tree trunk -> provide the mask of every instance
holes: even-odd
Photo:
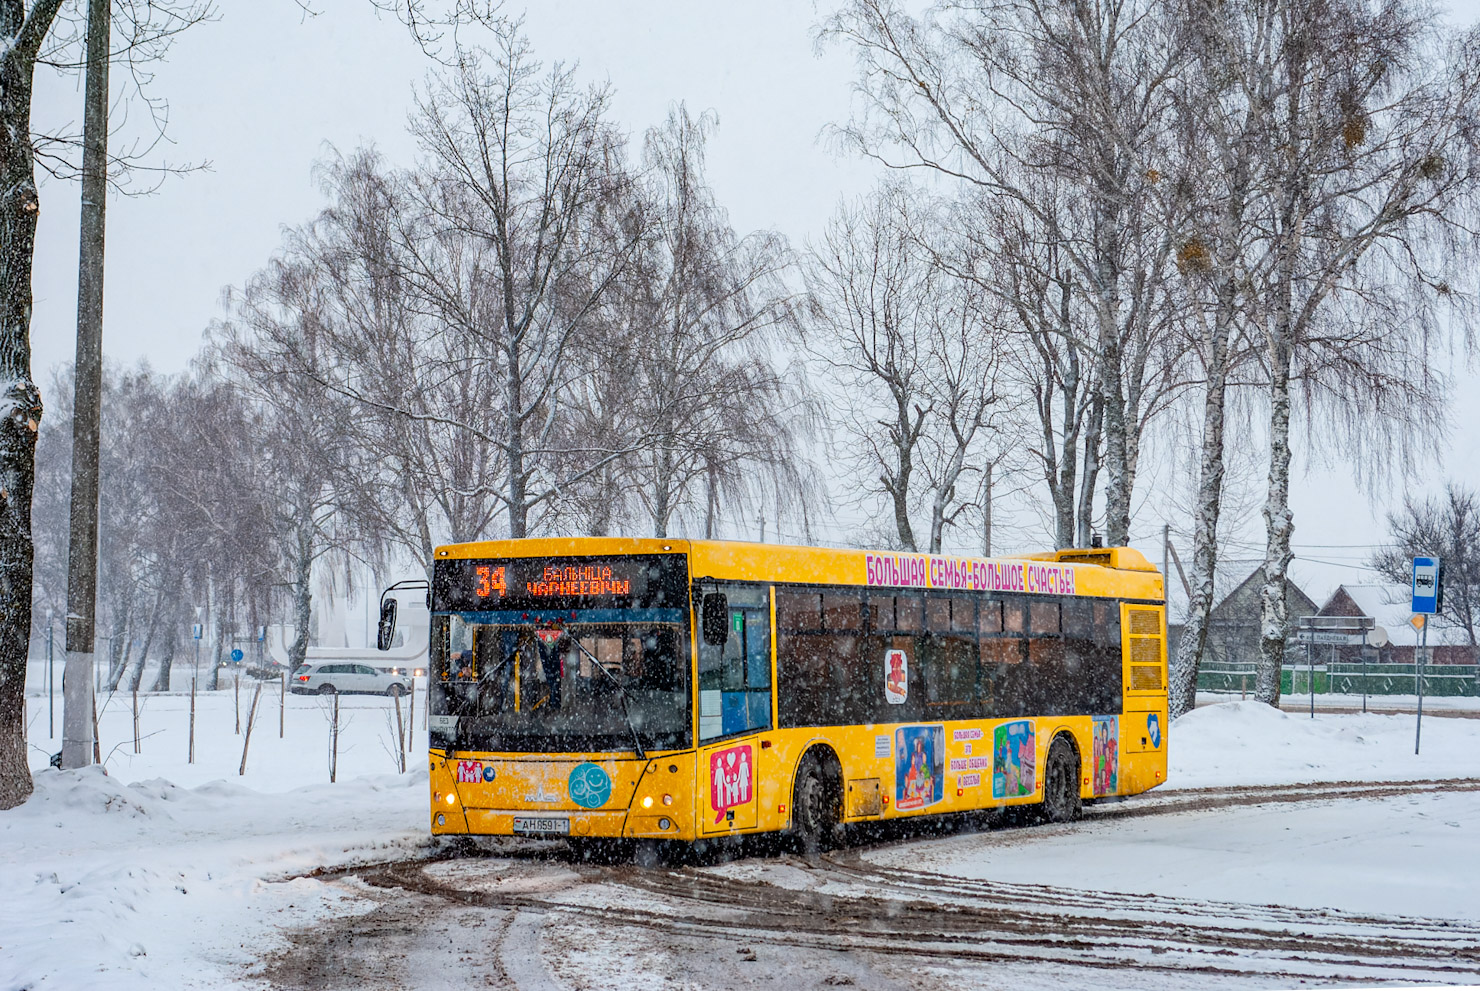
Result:
[[[1288,504],[1291,451],[1289,439],[1290,419],[1290,378],[1292,351],[1287,321],[1279,320],[1270,345],[1271,382],[1270,387],[1270,463],[1266,501],[1263,512],[1267,531],[1267,541],[1264,565],[1264,584],[1260,592],[1261,615],[1261,646],[1256,677],[1256,699],[1278,707],[1281,691],[1280,681],[1289,626],[1286,586],[1288,567],[1292,557],[1291,544],[1293,517]]]
[[[165,641],[163,654],[160,661],[160,667],[150,692],[168,692],[171,688],[171,669],[178,646],[179,632],[171,622]]]
[[[1220,299],[1219,311],[1211,325],[1200,470],[1193,538],[1193,573],[1188,615],[1171,674],[1170,714],[1173,719],[1193,709],[1200,661],[1206,645],[1207,621],[1213,604],[1217,551],[1216,540],[1225,467],[1224,452],[1224,429],[1227,376],[1228,336],[1233,318],[1231,305],[1225,307]],[[1225,280],[1224,290],[1231,296],[1234,291],[1232,280]]]
[[[295,670],[305,662],[309,640],[311,619],[313,546],[308,523],[300,525],[295,556],[294,586],[295,638],[290,650],[289,663],[290,670]]]
[[[4,381],[5,415],[0,417],[0,810],[24,803],[33,790],[27,751],[24,689],[31,623],[33,546],[31,531],[31,511],[37,429],[42,413],[41,395],[31,377],[29,333],[32,308],[32,266],[39,200],[34,180],[34,159],[30,143],[33,72],[36,52],[59,7],[59,0],[38,0],[27,19],[23,3],[11,0],[0,5],[0,33],[7,41],[0,53],[0,375]]]
[[[163,603],[163,596],[157,596],[148,621],[136,664],[131,677],[129,691],[135,694],[139,690],[147,660],[153,644],[159,616]]]
[[[1098,389],[1091,403],[1089,420],[1084,439],[1084,465],[1078,502],[1077,547],[1090,547],[1092,542],[1093,516],[1093,503],[1100,470],[1100,453],[1104,419],[1104,404]]]

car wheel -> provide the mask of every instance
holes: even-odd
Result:
[[[1050,822],[1067,822],[1079,819],[1083,813],[1079,785],[1079,764],[1069,743],[1064,737],[1057,737],[1051,744],[1046,765],[1044,780],[1044,796],[1041,807],[1041,817]]]
[[[318,693],[322,695],[332,695],[336,693],[335,687],[331,684],[326,683],[319,686]]]
[[[404,692],[403,686],[399,684],[393,684],[387,688],[385,694],[392,698],[399,698]]]

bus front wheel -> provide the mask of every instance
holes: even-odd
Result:
[[[1062,736],[1054,739],[1050,747],[1046,763],[1044,779],[1044,796],[1041,807],[1042,818],[1050,822],[1067,822],[1079,819],[1083,813],[1079,785],[1079,763],[1071,744]]]
[[[793,833],[803,853],[811,854],[836,846],[841,834],[841,789],[834,771],[814,754],[809,752],[803,759],[797,773],[793,803]]]

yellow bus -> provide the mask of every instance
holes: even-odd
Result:
[[[431,582],[430,777],[432,833],[691,841],[788,830],[810,847],[831,844],[848,824],[1033,804],[1049,820],[1073,820],[1087,800],[1142,792],[1165,780],[1167,711],[1163,577],[1135,549],[1100,548],[996,559],[713,541],[609,538],[551,538],[468,543],[437,548]]]

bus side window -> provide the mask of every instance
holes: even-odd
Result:
[[[731,608],[729,635],[723,648],[700,643],[701,739],[710,739],[745,731],[769,728],[771,724],[770,629],[769,608]]]

